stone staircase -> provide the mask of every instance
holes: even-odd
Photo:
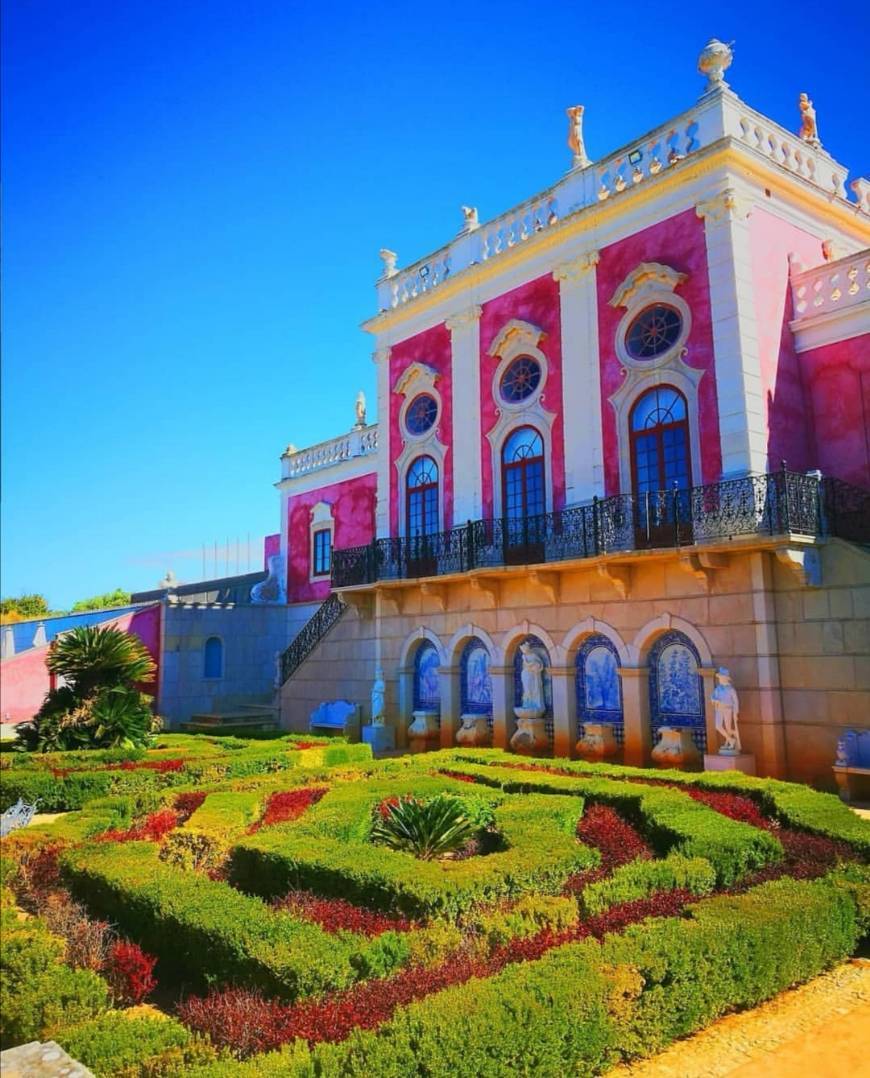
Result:
[[[180,724],[179,728],[182,732],[193,733],[208,733],[225,736],[235,734],[254,733],[276,731],[279,727],[278,706],[261,703],[242,703],[231,709],[192,715],[189,721]]]

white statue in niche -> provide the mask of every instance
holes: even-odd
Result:
[[[544,711],[543,677],[544,663],[531,644],[526,642],[521,645],[522,661],[521,681],[522,687],[522,709]]]
[[[371,721],[373,726],[381,726],[385,725],[385,687],[384,672],[382,667],[378,666],[375,672],[375,678],[371,692]]]
[[[738,695],[732,684],[729,670],[723,667],[716,672],[717,684],[713,691],[711,699],[714,709],[716,730],[724,738],[724,744],[720,750],[721,755],[737,755],[743,752],[738,729],[739,703]]]

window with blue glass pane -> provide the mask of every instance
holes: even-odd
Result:
[[[531,427],[521,427],[514,431],[505,442],[502,451],[504,516],[512,521],[542,515],[545,511],[544,462],[543,441],[538,431]]]
[[[681,334],[683,322],[681,314],[676,308],[663,304],[654,304],[644,309],[632,322],[626,335],[625,343],[629,355],[636,359],[651,359],[662,355],[675,345]]]
[[[438,470],[436,462],[430,457],[424,456],[416,459],[408,470],[406,484],[406,526],[408,536],[412,538],[436,534],[439,527],[438,500]]]
[[[438,409],[436,400],[432,395],[423,393],[414,398],[407,410],[405,416],[405,425],[408,432],[413,435],[421,435],[431,429],[435,422]]]
[[[530,356],[520,356],[511,363],[503,374],[500,385],[500,393],[504,401],[511,403],[516,403],[527,399],[534,394],[540,384],[542,374],[540,364]]]
[[[332,534],[330,529],[323,529],[315,532],[313,537],[314,575],[328,575],[331,571],[331,548]]]
[[[223,653],[223,645],[221,639],[217,637],[211,637],[206,640],[204,648],[204,678],[218,678],[222,677]]]

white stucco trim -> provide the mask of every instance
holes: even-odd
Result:
[[[650,651],[656,640],[664,633],[672,630],[681,632],[690,640],[695,647],[700,658],[702,667],[712,667],[714,662],[710,648],[701,632],[693,625],[684,619],[669,613],[663,613],[645,624],[637,633],[632,644],[632,650],[637,658],[637,665],[641,666],[646,665]]]
[[[500,655],[500,650],[490,635],[483,629],[471,623],[467,623],[455,632],[446,646],[445,653],[450,667],[458,664],[464,647],[469,640],[474,638],[479,639],[488,651],[491,663],[495,662],[496,656]]]
[[[400,650],[399,670],[407,670],[412,667],[414,656],[417,648],[422,641],[427,640],[434,645],[438,653],[440,666],[448,665],[447,658],[447,653],[439,637],[431,630],[421,625],[412,631],[405,639]]]
[[[630,648],[625,642],[619,632],[607,623],[591,617],[587,617],[576,624],[566,632],[561,646],[568,663],[573,664],[576,659],[576,655],[585,640],[591,636],[600,635],[604,637],[612,643],[618,654],[621,666],[631,665],[633,656]]]

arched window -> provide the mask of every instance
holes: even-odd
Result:
[[[429,641],[423,641],[417,649],[414,660],[414,684],[413,701],[415,710],[425,710],[440,711],[440,692],[439,673],[440,659],[436,647]]]
[[[701,752],[706,751],[706,733],[702,677],[700,673],[700,656],[687,636],[677,631],[670,631],[660,636],[650,651],[649,663],[650,716],[654,745],[658,739],[658,730],[663,726],[683,726],[691,728],[693,740]]]
[[[513,431],[505,441],[502,450],[502,471],[504,516],[509,520],[518,520],[543,514],[545,510],[544,448],[541,436],[533,427],[524,426]]]
[[[492,726],[492,681],[490,671],[490,655],[482,641],[476,637],[468,640],[463,649],[460,660],[461,684],[461,706],[462,714],[486,715],[490,730]]]
[[[630,414],[630,448],[633,490],[637,498],[637,537],[640,545],[659,545],[662,540],[670,541],[673,534],[676,512],[683,542],[690,537],[683,532],[691,527],[690,498],[691,469],[688,416],[686,398],[673,386],[658,386],[643,394],[634,405]]]
[[[204,650],[204,677],[212,679],[223,677],[223,644],[219,637],[214,636],[208,638],[205,643]]]
[[[602,634],[595,634],[588,637],[578,651],[576,658],[575,682],[577,711],[578,733],[581,737],[584,732],[580,728],[587,722],[612,724],[617,742],[623,743],[623,710],[621,684],[618,672],[619,656],[612,642]]]
[[[513,663],[514,677],[514,707],[521,707],[523,698],[522,679],[523,659],[522,644],[530,644],[545,666],[542,675],[545,711],[544,715],[546,730],[552,742],[554,729],[553,718],[552,689],[552,680],[550,670],[550,658],[545,644],[536,635],[528,635],[519,642],[514,653]]]
[[[406,530],[409,538],[416,538],[437,533],[439,529],[438,496],[438,466],[431,456],[422,456],[415,459],[409,467],[406,478]]]

